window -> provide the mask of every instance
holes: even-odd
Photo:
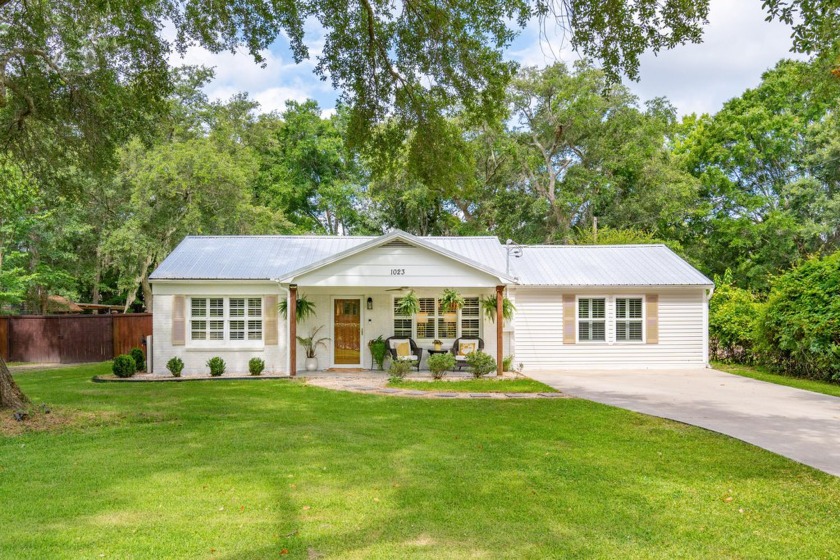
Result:
[[[461,310],[461,336],[477,338],[480,336],[480,306],[478,297],[469,297],[465,299],[465,303]]]
[[[643,324],[642,298],[616,298],[615,302],[616,310],[616,341],[643,341],[643,335],[642,322]]]
[[[394,307],[394,337],[409,338],[413,337],[412,330],[412,318],[409,316],[400,314],[397,309],[398,298],[395,298],[393,303]]]
[[[606,341],[606,302],[605,298],[580,298],[578,301],[578,341]]]
[[[434,297],[419,298],[420,306],[420,316],[414,317],[398,314],[397,305],[399,298],[394,298],[394,337],[413,337],[413,326],[416,326],[416,338],[425,340],[440,339],[454,339],[460,337],[479,337],[481,327],[479,297],[465,297],[465,303],[460,312],[452,313],[444,312],[439,299]]]
[[[191,298],[190,312],[191,341],[203,341],[207,340],[216,341],[261,341],[263,324],[262,315],[262,298],[213,297],[209,298]]]

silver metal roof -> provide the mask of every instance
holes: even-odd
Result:
[[[435,246],[456,257],[461,256],[467,262],[506,278],[506,248],[494,237],[416,237],[399,231],[383,236],[190,236],[185,238],[150,276],[150,280],[272,280],[289,278],[321,262],[333,262],[344,253],[379,240],[385,242],[393,238]],[[523,246],[521,258],[511,257],[511,274],[520,285],[551,286],[587,286],[712,285],[711,281],[663,245],[625,245],[621,246]]]
[[[553,286],[712,286],[713,282],[664,245],[563,245],[559,246],[524,246],[521,257],[512,259],[512,270],[520,285]]]

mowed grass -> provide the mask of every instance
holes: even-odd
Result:
[[[713,362],[712,365],[715,369],[729,373],[777,384],[825,394],[840,397],[840,384],[816,380],[798,378],[774,373],[762,366],[750,366],[735,364],[728,364],[720,362]]]
[[[481,379],[471,379],[452,381],[443,380],[433,381],[392,380],[388,382],[388,387],[407,389],[440,392],[500,393],[552,393],[558,391],[533,379],[505,379],[483,378]]]
[[[89,377],[109,371],[106,365],[18,374],[16,378],[31,398],[62,410],[101,415],[101,423],[0,439],[0,558],[350,558],[830,558],[840,547],[840,480],[719,434],[576,399],[510,401],[409,399],[331,391],[284,380],[134,384],[93,384]]]

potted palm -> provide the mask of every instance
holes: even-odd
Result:
[[[381,335],[375,339],[371,340],[368,344],[372,357],[373,361],[376,365],[378,370],[383,370],[385,360],[388,354],[388,348],[387,344]]]
[[[306,295],[300,294],[296,301],[296,322],[300,322],[310,317],[316,316],[315,303],[309,300]],[[278,303],[278,309],[284,318],[288,318],[288,299],[284,299]]]
[[[440,299],[440,305],[444,313],[444,319],[448,322],[454,322],[457,318],[457,311],[463,307],[465,303],[464,297],[455,290],[451,288],[448,288],[443,291],[442,297]]]
[[[305,363],[305,369],[308,371],[314,371],[318,369],[318,363],[316,354],[318,346],[326,347],[326,341],[330,339],[327,337],[316,338],[317,334],[323,327],[323,325],[311,330],[308,337],[296,336],[298,341],[304,349],[306,358]]]

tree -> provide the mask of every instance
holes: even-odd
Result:
[[[678,159],[701,183],[700,195],[706,210],[692,219],[683,242],[687,249],[700,260],[707,271],[720,275],[730,268],[736,285],[764,292],[768,290],[772,276],[788,268],[805,256],[821,250],[833,250],[840,242],[840,187],[838,181],[837,146],[840,142],[836,99],[840,82],[833,84],[834,96],[825,95],[826,91],[815,91],[814,73],[819,71],[817,65],[783,60],[764,75],[759,86],[730,101],[714,116],[689,117],[684,123],[685,133],[674,144]]]
[[[0,355],[0,410],[5,409],[18,409],[23,407],[30,401],[19,388],[11,374],[4,359]]]

